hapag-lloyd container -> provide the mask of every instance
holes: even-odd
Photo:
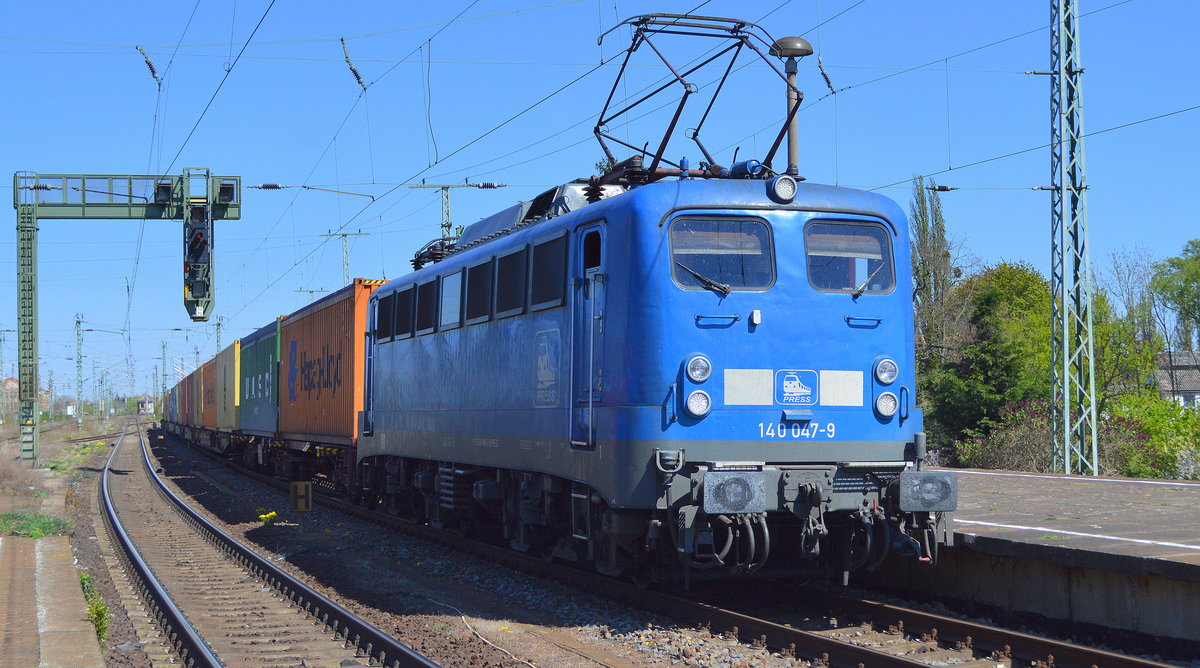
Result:
[[[352,284],[284,318],[280,327],[279,342],[279,434],[283,440],[346,446],[354,445],[357,439],[357,416],[363,404],[365,333],[368,298],[385,281],[356,278]]]

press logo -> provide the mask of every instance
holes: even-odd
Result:
[[[784,405],[806,406],[818,404],[819,396],[819,377],[816,371],[801,369],[786,369],[777,371],[775,383],[776,391],[776,403]]]

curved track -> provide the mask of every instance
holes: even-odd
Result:
[[[348,661],[370,659],[386,666],[434,666],[428,660],[277,569],[193,513],[158,480],[139,427],[122,434],[107,465],[101,485],[105,514],[130,570],[136,572],[143,597],[154,610],[153,615],[187,665],[263,666],[282,665],[329,666],[352,665]],[[135,436],[140,447],[128,447]]]
[[[496,563],[558,581],[641,608],[663,613],[683,622],[708,628],[713,635],[735,636],[748,643],[770,647],[798,658],[812,660],[815,665],[850,666],[921,666],[938,665],[1006,667],[1064,667],[1068,666],[1163,667],[1167,664],[1073,644],[985,624],[869,600],[846,598],[807,588],[770,586],[761,588],[739,587],[733,596],[680,596],[645,589],[567,565],[554,563],[422,525],[320,495],[317,501],[350,515],[485,558]],[[244,474],[282,490],[288,488],[286,483],[236,465],[203,448],[196,449],[241,470]]]

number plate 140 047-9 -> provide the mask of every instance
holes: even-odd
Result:
[[[835,437],[836,425],[832,422],[823,423],[809,421],[811,422],[798,422],[758,423],[759,437],[764,438],[789,439],[807,439],[826,438],[831,439]]]

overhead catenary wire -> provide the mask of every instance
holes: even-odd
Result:
[[[614,56],[598,64],[564,85],[535,102],[433,163],[420,170],[382,194],[377,199],[366,205],[338,227],[336,232],[341,232],[376,202],[388,197],[397,190],[411,182],[433,167],[461,152],[499,130],[543,103],[597,71],[617,56]],[[326,240],[300,258],[277,278],[266,285],[259,293],[243,304],[233,317],[239,315],[249,305],[265,294],[276,284],[319,249],[329,242]],[[793,1],[786,0],[777,9]],[[387,75],[391,70],[389,69],[383,76]]]
[[[1126,128],[1185,113],[1200,110],[1200,104],[1187,107],[1128,122],[1080,135],[1081,138],[1093,137]],[[1046,143],[975,161],[954,167],[927,173],[920,176],[928,178],[952,171],[956,171],[1032,152],[1050,148],[1052,144]],[[870,190],[878,190],[894,187],[902,184],[911,183],[912,177],[880,186],[871,187]]]
[[[243,44],[237,56],[226,70],[224,75],[173,158],[165,170],[169,172],[184,150],[228,79],[234,68],[269,14],[277,0],[272,0],[269,4],[252,31]]]

